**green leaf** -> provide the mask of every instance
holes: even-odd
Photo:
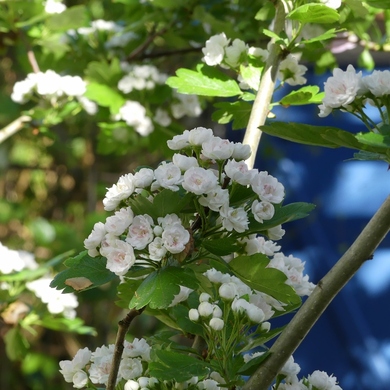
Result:
[[[361,143],[372,146],[386,149],[390,148],[390,136],[376,133],[369,132],[371,133],[359,133],[355,135],[356,139]]]
[[[141,283],[140,287],[136,290],[135,295],[130,302],[129,308],[141,309],[148,304],[153,309],[163,309],[168,307],[172,302],[174,298],[180,291],[180,286],[185,286],[189,288],[196,289],[199,284],[192,270],[169,266],[168,266],[152,273]]]
[[[361,53],[358,58],[358,66],[366,69],[372,71],[375,67],[375,61],[372,56],[369,50],[368,49],[364,49]]]
[[[302,39],[301,44],[308,44],[316,42],[323,41],[336,37],[338,33],[345,30],[346,29],[337,29],[333,28],[328,30],[322,34],[318,36],[311,38],[307,40],[303,40]]]
[[[261,355],[254,358],[250,360],[241,367],[238,372],[241,375],[249,376],[253,374],[259,367],[259,366],[264,360],[270,356],[270,352],[266,351]]]
[[[169,381],[174,380],[178,382],[183,382],[192,378],[193,377],[204,377],[209,371],[209,367],[207,363],[189,355],[167,350],[156,350],[155,353],[159,360],[149,363],[149,374],[161,381],[165,380]]]
[[[164,217],[169,214],[177,214],[183,210],[190,202],[193,198],[193,195],[187,193],[184,197],[180,195],[178,191],[173,191],[168,189],[164,189],[158,194],[154,197],[153,204],[153,208],[157,217]]]
[[[249,286],[254,289],[267,294],[280,301],[297,307],[301,304],[301,300],[292,287],[286,284],[287,277],[283,272],[273,268],[267,268],[269,261],[268,257],[260,253],[250,256],[240,256],[233,259],[229,264],[230,268],[235,274],[238,277]]]
[[[88,25],[89,21],[87,14],[87,8],[83,5],[77,5],[67,9],[63,12],[59,14],[53,14],[46,20],[46,25],[50,30],[55,31],[66,31],[70,29],[76,29]]]
[[[249,232],[257,233],[261,231],[264,231],[276,226],[289,222],[307,217],[311,211],[315,208],[315,205],[313,204],[302,202],[295,202],[297,203],[292,203],[285,206],[275,205],[275,213],[272,219],[264,222],[260,223],[253,219],[250,219]]]
[[[177,70],[175,76],[168,78],[167,83],[171,88],[176,88],[180,93],[189,94],[194,94],[204,96],[212,96],[229,97],[243,94],[237,83],[229,77],[215,68],[200,64],[198,66],[196,71],[182,68]]]
[[[252,107],[252,104],[248,103],[244,101],[237,101],[232,103],[227,102],[223,102],[217,103],[214,106],[219,109],[212,114],[212,120],[217,122],[221,124],[225,124],[229,123],[233,120],[233,130],[241,129],[246,127],[248,123]]]
[[[11,361],[22,360],[28,351],[29,348],[29,344],[26,338],[21,334],[19,325],[8,330],[3,337],[4,339],[6,349],[6,353],[8,357]]]
[[[109,64],[107,61],[93,61],[88,64],[85,73],[86,76],[89,81],[93,81],[100,84],[112,85],[116,85],[119,80],[122,76],[123,72],[120,67],[120,62],[118,58],[114,58]]]
[[[337,11],[323,4],[313,3],[309,3],[296,8],[292,11],[286,16],[289,19],[298,21],[304,24],[307,23],[336,23],[339,19],[339,15]]]
[[[352,160],[367,161],[381,161],[390,162],[390,153],[388,152],[387,151],[387,155],[362,151],[358,151],[360,152],[354,153],[353,158]]]
[[[237,244],[237,240],[234,238],[225,237],[220,239],[210,239],[202,241],[201,245],[211,253],[220,256],[225,256],[235,252],[241,247]]]
[[[390,2],[387,0],[365,0],[365,3],[372,7],[377,8],[390,9]]]
[[[87,89],[84,96],[104,107],[109,107],[111,113],[114,114],[118,113],[120,108],[125,103],[126,99],[116,91],[110,87],[106,85],[92,82],[87,85]]]
[[[57,331],[68,332],[72,332],[80,334],[97,335],[97,334],[94,328],[87,326],[85,326],[83,320],[79,318],[75,318],[53,317],[51,314],[50,316],[46,316],[33,323],[34,325],[38,325],[43,327]]]
[[[282,98],[279,103],[284,106],[296,105],[313,104],[317,104],[321,103],[324,97],[324,93],[319,93],[319,86],[306,86],[299,89],[300,90],[293,91],[287,95]]]
[[[76,256],[65,261],[65,265],[69,268],[56,275],[50,285],[50,286],[59,290],[64,289],[64,293],[79,291],[81,288],[75,288],[70,286],[68,279],[72,280],[74,278],[84,278],[83,282],[88,284],[88,279],[91,284],[81,289],[85,290],[94,288],[109,282],[117,276],[106,268],[106,259],[102,257],[90,257],[86,251],[83,251]]]

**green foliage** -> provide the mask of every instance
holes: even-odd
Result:
[[[289,285],[285,284],[287,277],[283,272],[273,268],[268,268],[269,260],[267,256],[259,253],[251,256],[239,256],[233,259],[229,264],[230,268],[235,274],[239,278],[252,288],[265,293],[280,301],[290,305],[291,309],[296,308],[300,305],[301,299]]]
[[[229,77],[215,68],[200,64],[195,71],[187,69],[180,69],[176,71],[176,76],[170,77],[167,81],[167,85],[178,90],[178,92],[188,94],[195,94],[203,96],[211,96],[230,97],[243,94],[237,83]]]
[[[287,15],[287,18],[301,22],[302,24],[311,23],[321,23],[329,24],[337,22],[339,19],[339,15],[337,11],[326,6],[327,5],[316,3],[308,3],[300,6],[296,8]]]
[[[227,124],[233,121],[232,126],[233,130],[242,129],[246,127],[247,125],[252,107],[252,104],[244,101],[237,101],[232,103],[226,102],[216,103],[214,106],[219,109],[213,113],[212,118],[215,121],[221,124]]]
[[[64,289],[64,293],[74,292],[75,291],[91,289],[112,281],[117,276],[106,269],[106,259],[100,256],[93,258],[88,255],[87,251],[84,251],[76,256],[68,259],[63,264],[69,268],[57,274],[51,283],[51,286],[59,290]]]
[[[180,268],[171,266],[167,266],[152,273],[144,280],[134,293],[134,295],[129,304],[129,308],[141,309],[147,305],[153,309],[165,309],[171,304],[174,298],[180,291],[180,286],[183,286],[194,289],[198,288],[198,282],[192,270],[185,268]]]
[[[279,103],[284,106],[296,105],[315,104],[320,104],[325,96],[323,92],[319,93],[319,86],[306,86],[291,92],[287,95],[282,98]]]

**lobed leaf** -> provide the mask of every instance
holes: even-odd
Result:
[[[289,19],[298,21],[303,24],[310,23],[334,23],[338,21],[340,17],[337,11],[323,4],[315,3],[308,3],[310,4],[305,4],[296,8],[292,11],[286,16]]]

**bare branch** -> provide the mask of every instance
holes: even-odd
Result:
[[[26,122],[29,122],[33,119],[27,115],[23,115],[18,118],[0,130],[0,144],[3,143],[6,139],[10,137],[23,128],[23,127]]]

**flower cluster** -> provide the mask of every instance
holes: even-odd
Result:
[[[11,99],[17,103],[24,104],[33,98],[34,94],[48,99],[52,104],[56,104],[60,98],[74,97],[77,98],[89,114],[93,115],[97,110],[96,105],[83,96],[86,91],[86,82],[78,76],[61,76],[52,70],[48,70],[45,72],[31,73],[27,75],[26,79],[15,83],[11,97]]]
[[[78,351],[72,360],[65,360],[60,362],[60,371],[66,382],[73,383],[73,387],[78,388],[84,388],[90,383],[107,385],[112,363],[114,352],[114,345],[98,347],[93,353],[87,347]],[[135,338],[132,343],[124,341],[124,347],[118,375],[117,382],[122,380],[131,381],[142,378],[145,372],[145,368],[150,360],[150,346],[145,340]],[[151,385],[155,382],[153,378],[148,378]]]
[[[351,112],[356,115],[367,124],[367,118],[363,111],[364,106],[366,102],[380,109],[384,107],[388,108],[390,103],[390,70],[381,71],[375,70],[371,75],[363,76],[361,71],[357,72],[352,65],[348,65],[346,72],[338,68],[333,70],[333,76],[329,77],[324,84],[324,88],[325,96],[322,103],[319,107],[320,111],[319,116],[324,117],[328,116],[334,109],[339,109]]]
[[[207,65],[212,66],[219,65],[224,68],[232,68],[238,70],[239,74],[238,78],[242,89],[246,89],[251,88],[257,90],[259,85],[261,70],[269,54],[268,50],[263,49],[256,47],[250,47],[243,41],[239,39],[234,39],[232,44],[224,33],[212,36],[208,39],[205,46],[202,50],[204,55],[203,60]],[[307,80],[303,76],[307,70],[306,66],[298,64],[298,59],[290,53],[281,63],[279,67],[278,76],[281,82],[289,84],[293,86],[298,85],[305,84]]]
[[[63,1],[59,0],[47,0],[43,2],[43,4],[45,8],[45,12],[49,14],[57,14],[61,13],[67,9],[66,5],[61,2]]]
[[[171,162],[163,162],[155,169],[143,168],[134,174],[124,174],[107,192],[103,202],[105,210],[110,211],[116,210],[114,215],[108,217],[105,223],[100,222],[95,225],[91,235],[83,242],[90,256],[102,255],[107,258],[107,268],[118,275],[124,275],[135,263],[142,264],[157,262],[186,251],[191,243],[192,235],[196,238],[196,222],[203,218],[203,235],[209,227],[211,234],[221,237],[248,232],[251,218],[256,224],[272,219],[276,205],[281,203],[284,197],[284,186],[266,172],[260,172],[255,169],[249,169],[244,161],[250,154],[250,146],[230,142],[213,135],[212,130],[200,127],[176,136],[168,142],[169,148],[176,151]],[[149,202],[151,208],[155,199],[163,190],[175,193],[187,193],[192,201],[194,211],[186,213],[170,213],[163,215],[135,214],[132,208],[134,202]],[[268,235],[275,240],[280,239],[285,232],[279,225],[268,230]],[[245,201],[232,199],[232,194],[242,188],[248,192]],[[256,245],[253,241],[250,245],[253,249]],[[268,251],[272,247],[272,243],[268,243]],[[219,169],[212,169],[214,163]],[[250,233],[250,240],[256,240]],[[242,245],[247,245],[247,241],[243,240]],[[207,211],[200,211],[200,207]],[[258,247],[262,246],[259,240]]]

